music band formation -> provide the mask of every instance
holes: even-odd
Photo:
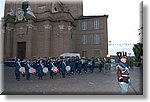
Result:
[[[49,74],[50,78],[53,79],[54,77],[54,75],[61,74],[62,78],[65,78],[66,75],[74,75],[76,73],[81,74],[81,72],[87,73],[88,71],[92,73],[93,73],[95,67],[97,67],[99,68],[99,72],[101,72],[103,65],[104,67],[105,59],[101,58],[93,58],[89,59],[87,58],[83,58],[79,59],[79,57],[60,58],[50,58],[46,57],[42,58],[37,58],[36,60],[35,56],[32,60],[22,59],[24,60],[17,59],[16,62],[16,66],[15,70],[16,80],[20,81],[20,75],[22,74],[28,80],[30,80],[30,74],[34,74],[35,75],[40,79],[42,80],[44,75]]]

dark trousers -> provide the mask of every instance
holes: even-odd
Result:
[[[100,73],[102,69],[102,65],[99,65],[99,71]]]
[[[65,71],[62,71],[62,78],[65,78]]]
[[[50,78],[53,79],[53,73],[54,72],[50,71]]]
[[[84,73],[88,72],[87,71],[87,66],[85,66],[84,69]]]
[[[42,73],[38,73],[39,80],[40,79],[42,79]]]
[[[30,73],[27,73],[26,76],[26,80],[30,80]]]
[[[90,64],[89,69],[91,72],[92,73],[93,73],[94,67],[95,66],[91,65]]]
[[[16,80],[19,81],[20,79],[20,73],[15,73],[16,77]]]

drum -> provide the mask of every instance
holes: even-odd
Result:
[[[37,71],[35,69],[33,73],[35,76],[37,73]]]
[[[54,71],[55,68],[58,68],[55,66],[53,66],[51,70]]]
[[[68,73],[71,69],[71,67],[70,66],[66,66],[66,71],[68,71]]]
[[[29,70],[29,74],[30,73],[34,74],[35,69],[31,67]]]
[[[48,73],[48,68],[46,67],[44,67],[43,70],[44,73]]]
[[[20,73],[23,74],[23,75],[27,73],[24,71]]]
[[[59,71],[57,67],[53,66],[51,70],[55,73],[57,74]]]
[[[59,73],[59,69],[58,68],[54,68],[53,72],[56,74]]]
[[[24,72],[25,72],[25,67],[20,67],[19,70],[21,73]]]

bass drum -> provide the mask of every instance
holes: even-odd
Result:
[[[43,70],[44,73],[48,73],[48,68],[46,67],[44,67]]]
[[[70,66],[66,66],[66,71],[68,71],[68,73],[71,69],[71,67]]]

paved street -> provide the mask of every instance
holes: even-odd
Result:
[[[49,77],[49,73],[48,75],[43,77],[43,80],[39,80],[37,76],[33,75],[31,75],[31,79],[30,80],[26,80],[25,78],[21,76],[21,80],[19,81],[17,81],[15,80],[14,67],[6,67],[5,65],[4,70],[4,90],[3,94],[120,94],[120,89],[117,82],[117,77],[116,72],[117,71],[113,70],[104,74],[103,72],[99,72],[97,68],[95,69],[93,73],[88,72],[87,74],[82,73],[81,75],[75,74],[76,75],[66,76],[66,78],[63,78],[59,75],[55,76],[54,79],[50,79]],[[130,69],[130,71],[131,79],[135,90],[136,90],[138,94],[142,94],[142,81],[143,83],[142,76],[142,70],[139,68]],[[130,89],[130,94],[136,94],[133,89]]]

